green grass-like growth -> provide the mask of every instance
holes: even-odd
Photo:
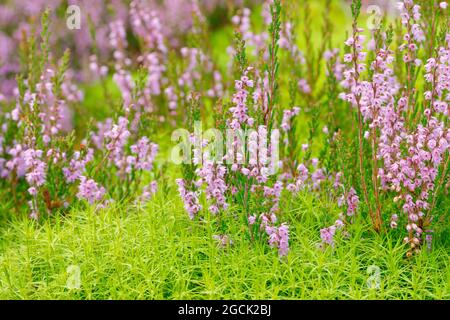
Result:
[[[116,204],[108,209],[95,212],[94,208],[75,210],[69,215],[48,220],[38,225],[30,219],[17,219],[1,229],[0,280],[0,298],[5,299],[382,299],[450,299],[449,285],[450,281],[449,252],[441,247],[429,252],[424,251],[412,259],[405,259],[405,247],[393,237],[368,234],[368,224],[359,223],[352,226],[350,239],[338,239],[336,248],[327,247],[324,252],[316,247],[320,241],[317,229],[318,223],[329,217],[329,204],[320,201],[312,194],[302,193],[298,198],[287,201],[285,215],[291,222],[291,250],[286,260],[280,260],[275,250],[269,250],[265,244],[253,243],[243,235],[244,230],[236,229],[228,230],[233,244],[226,248],[220,247],[212,237],[217,231],[215,225],[209,222],[190,221],[176,196],[160,194],[144,208],[125,209]],[[71,264],[80,267],[81,288],[69,289],[65,286],[70,276],[66,270]],[[374,274],[367,271],[372,264],[380,268],[380,289],[369,289],[366,282]],[[234,219],[231,214],[225,219]]]

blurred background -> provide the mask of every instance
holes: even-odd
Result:
[[[121,0],[94,1],[90,0],[2,0],[0,4],[0,99],[10,99],[16,86],[15,77],[19,71],[19,64],[18,47],[25,37],[32,33],[39,33],[39,22],[42,12],[47,8],[51,8],[51,34],[50,41],[52,48],[51,52],[56,56],[61,56],[64,50],[70,49],[72,53],[71,70],[68,75],[75,77],[77,81],[84,81],[90,77],[86,72],[91,56],[94,52],[100,61],[107,61],[114,49],[110,45],[108,37],[111,21],[121,21],[125,25],[130,46],[128,50],[133,51],[133,36],[130,24],[130,1]],[[192,11],[199,7],[203,15],[207,17],[210,29],[217,31],[211,40],[214,51],[223,56],[227,45],[222,41],[232,34],[231,17],[239,8],[247,7],[252,8],[254,20],[261,19],[260,12],[264,1],[258,0],[200,0],[196,2],[192,0],[144,0],[139,2],[141,7],[156,12],[163,25],[163,32],[169,46],[180,47],[186,42],[185,36],[192,27]],[[335,29],[333,35],[339,38],[345,35],[350,15],[350,0],[333,0],[332,5],[332,15]],[[69,5],[75,5],[80,8],[81,18],[81,29],[69,30],[66,25],[67,9]],[[317,24],[317,28],[311,28],[313,33],[320,33],[320,17],[326,0],[307,0],[313,16],[312,23]],[[363,0],[365,9],[371,5],[378,5],[385,12],[395,12],[395,0]],[[299,0],[299,9],[305,0]],[[220,61],[226,57],[216,57]]]

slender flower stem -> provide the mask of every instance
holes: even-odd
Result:
[[[355,98],[357,107],[358,115],[358,131],[359,153],[359,168],[361,181],[361,185],[363,189],[364,197],[369,210],[369,214],[375,229],[378,233],[380,231],[380,227],[378,223],[375,219],[369,199],[365,177],[364,171],[363,142],[363,126],[361,108],[361,102],[360,104],[361,95],[359,92],[355,92]],[[353,65],[355,74],[354,75],[355,85],[356,91],[360,90],[359,87],[358,55],[356,47],[358,34],[356,21],[354,21],[353,26],[353,42],[352,46],[353,52]]]

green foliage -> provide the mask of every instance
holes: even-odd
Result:
[[[234,36],[234,45],[236,53],[234,57],[235,67],[235,77],[237,80],[244,71],[245,71],[248,65],[248,62],[245,50],[246,49],[245,42],[242,38],[242,35],[237,31],[235,31]]]
[[[361,8],[362,3],[361,0],[352,0],[351,8],[352,16],[355,19],[353,20],[357,20],[360,14]]]
[[[269,26],[269,32],[270,40],[268,49],[269,55],[269,60],[265,66],[268,76],[269,88],[267,94],[267,110],[264,116],[264,124],[268,127],[269,133],[272,128],[275,114],[274,112],[274,108],[278,100],[278,85],[277,76],[279,68],[278,52],[279,48],[279,43],[281,28],[281,0],[274,0],[273,4],[271,4],[270,9],[272,20]]]
[[[107,210],[96,211],[92,208],[74,211],[66,217],[57,217],[40,225],[27,219],[16,218],[12,224],[1,227],[0,258],[0,298],[5,299],[297,299],[450,299],[450,288],[448,280],[450,274],[449,253],[443,246],[430,253],[424,252],[409,261],[404,258],[404,246],[392,237],[369,237],[366,227],[352,229],[352,238],[342,241],[338,247],[322,251],[315,248],[318,242],[317,225],[328,219],[330,208],[327,200],[305,193],[285,204],[285,215],[293,222],[291,252],[286,262],[281,262],[275,251],[268,251],[264,245],[251,244],[240,236],[243,231],[238,228],[231,230],[230,236],[235,244],[226,248],[220,247],[211,237],[218,232],[207,216],[202,224],[192,224],[172,191],[167,198],[161,194],[144,208],[127,208],[117,205]],[[372,265],[380,267],[380,289],[369,289],[366,284],[370,276],[367,268]],[[68,289],[67,284],[70,274],[66,269],[72,265],[80,268],[80,289]]]

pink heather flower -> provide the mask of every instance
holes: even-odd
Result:
[[[30,195],[35,196],[37,193],[37,189],[34,187],[29,187],[31,188],[27,188],[29,189],[27,190]]]
[[[131,168],[132,164],[136,169],[141,170],[151,171],[153,167],[153,163],[159,148],[157,144],[150,143],[148,137],[143,137],[135,144],[130,147],[131,152],[137,156],[129,158],[133,160],[128,161]]]
[[[96,77],[101,76],[99,77],[104,77],[107,75],[108,71],[108,67],[104,65],[100,67],[99,68],[97,56],[95,55],[91,55],[89,58],[90,62],[89,64],[89,68],[92,73],[93,76]]]
[[[398,215],[397,214],[393,214],[391,217],[390,227],[393,229],[397,228]]]
[[[302,163],[300,164],[299,164],[297,168],[297,173],[298,171],[297,177],[294,183],[289,183],[287,186],[287,190],[291,192],[297,192],[304,188],[307,184],[306,183],[309,177],[309,171],[307,167]]]
[[[232,98],[233,106],[229,110],[232,114],[232,129],[239,129],[241,124],[246,124],[249,118],[248,114],[247,101],[249,93],[248,89],[253,87],[254,85],[253,81],[249,79],[247,75],[250,70],[251,69],[247,69],[243,74],[240,80],[235,80],[235,88],[236,92],[234,93]]]
[[[190,219],[194,219],[195,217],[202,208],[203,207],[199,204],[198,195],[196,192],[187,190],[185,186],[185,181],[182,179],[176,179],[176,182],[178,186],[178,190],[183,201],[185,210],[186,210],[190,218]]]
[[[213,214],[217,214],[221,210],[225,210],[228,208],[228,204],[226,201],[226,191],[229,189],[225,182],[225,176],[227,172],[226,167],[215,163],[209,159],[205,159],[202,166],[196,172],[206,186],[206,199],[212,202],[208,210]]]
[[[333,184],[334,189],[337,190],[341,187],[343,187],[342,181],[341,180],[343,175],[342,172],[338,172],[337,174],[336,172],[335,178]]]
[[[41,150],[28,149],[24,153],[24,160],[27,172],[25,176],[27,181],[30,186],[39,187],[45,183],[46,175],[46,171],[47,165],[41,160],[42,154]]]
[[[186,60],[187,66],[186,68],[179,77],[178,81],[178,85],[183,88],[187,91],[191,91],[195,90],[195,84],[201,80],[202,74],[197,69],[202,68],[206,72],[213,74],[214,78],[214,81],[219,81],[220,74],[213,71],[213,65],[209,58],[198,48],[190,48],[184,47],[180,49],[181,53],[181,56]],[[206,91],[208,95],[213,97],[221,93],[222,87],[217,82],[212,89]]]
[[[282,121],[281,128],[284,132],[288,132],[291,128],[291,119],[295,116],[299,114],[300,110],[300,108],[299,107],[295,107],[291,110],[286,110],[284,111]]]
[[[119,169],[125,167],[126,163],[124,156],[124,148],[130,135],[128,128],[129,121],[123,117],[119,117],[118,124],[114,124],[111,129],[104,134],[105,139],[106,143],[106,149],[109,154],[109,158]]]
[[[168,104],[171,115],[176,115],[176,110],[178,106],[178,97],[173,86],[168,86],[164,91],[165,94],[169,102]]]
[[[96,133],[92,133],[91,136],[91,140],[96,148],[98,149],[102,149],[103,147],[104,142],[105,138],[105,133],[109,132],[112,128],[113,124],[113,122],[111,118],[107,118],[104,122],[97,122],[96,126],[98,130],[98,132]]]
[[[145,40],[146,44],[149,48],[157,50],[162,53],[165,53],[167,50],[165,43],[164,34],[164,27],[161,22],[159,16],[160,18],[161,13],[151,9],[145,1],[132,1],[130,5],[130,18],[132,27],[135,33]]]
[[[447,9],[448,5],[447,2],[440,2],[439,7],[444,10]]]
[[[418,42],[422,42],[426,40],[424,33],[419,25],[420,24],[414,24],[412,27],[412,31],[414,39]],[[415,49],[412,50],[415,51]]]
[[[333,247],[334,247],[334,237],[336,229],[336,225],[335,227],[334,225],[327,228],[324,228],[320,230],[321,237],[322,241],[323,244],[327,244]]]
[[[341,81],[343,77],[343,72],[345,68],[345,65],[341,63],[340,59],[339,58],[339,49],[335,48],[330,51],[331,50],[327,50],[324,54],[324,57],[327,62],[327,66],[326,75],[329,76],[333,76],[337,79],[335,80]]]
[[[311,92],[311,88],[305,79],[300,79],[298,83],[299,88],[303,93],[308,94]]]
[[[345,42],[345,45],[351,48],[351,53],[345,54],[344,61],[348,64],[344,72],[343,71],[344,78],[341,82],[341,86],[348,91],[340,94],[339,97],[344,100],[350,102],[355,108],[356,104],[356,96],[361,95],[363,88],[359,80],[359,76],[366,68],[364,62],[366,58],[366,54],[363,50],[364,36],[360,34],[362,31],[362,29],[356,28],[353,35]]]
[[[78,179],[80,179],[80,183],[78,189],[77,197],[80,199],[84,199],[86,200],[91,204],[95,203],[95,202],[103,200],[106,191],[103,187],[98,185],[93,179],[88,179],[84,176],[82,176]]]
[[[277,247],[278,249],[279,256],[287,256],[289,249],[289,228],[287,224],[283,223],[278,227],[270,225],[272,223],[271,219],[264,215],[263,218],[263,224],[265,225],[265,229],[266,233],[269,237],[268,242],[271,247]]]
[[[267,32],[263,32],[260,34],[254,33],[251,29],[251,21],[250,17],[251,13],[251,10],[247,8],[243,8],[241,16],[234,16],[232,20],[233,23],[238,29],[246,43],[250,48],[253,48],[253,54],[257,55],[258,53],[262,51],[265,45],[265,41],[269,38]],[[263,7],[263,15],[265,11]],[[265,21],[267,24],[267,19]]]
[[[80,176],[84,173],[86,164],[92,160],[93,158],[93,149],[89,148],[84,158],[81,158],[81,153],[78,151],[74,152],[73,158],[70,160],[69,165],[68,167],[63,168],[63,173],[68,183],[71,183],[80,178]]]
[[[278,229],[278,239],[279,239],[278,243],[279,255],[281,256],[285,256],[288,254],[289,248],[289,227],[287,224],[283,223]]]
[[[339,219],[335,221],[335,224],[336,228],[340,229],[341,228],[345,225],[343,221],[340,219]]]
[[[256,221],[256,216],[254,215],[252,215],[248,217],[248,221],[250,225],[254,225]]]
[[[145,55],[141,57],[143,61],[144,65],[146,65],[148,72],[148,76],[147,80],[145,93],[151,96],[156,95],[160,95],[162,90],[161,88],[161,84],[163,77],[164,71],[165,73],[166,68],[160,59],[159,55],[154,52]]]
[[[353,187],[352,187],[348,193],[347,196],[347,215],[350,216],[354,215],[359,203],[359,198],[355,191]]]
[[[120,69],[113,75],[113,79],[117,86],[118,86],[123,99],[125,108],[128,109],[131,103],[132,95],[132,91],[134,87],[134,86],[131,74],[127,71]]]
[[[142,194],[139,199],[141,202],[145,202],[152,198],[155,193],[157,192],[157,188],[158,186],[156,181],[152,181],[150,184],[145,186],[143,190]]]
[[[327,179],[322,169],[318,168],[311,176],[311,179],[313,183],[313,189],[316,190],[320,188],[320,184]]]
[[[7,161],[5,163],[0,175],[3,178],[7,177],[11,172],[15,172],[18,177],[22,177],[25,175],[27,168],[24,158],[24,154],[26,150],[24,150],[21,144],[17,144],[6,152],[11,158]]]

